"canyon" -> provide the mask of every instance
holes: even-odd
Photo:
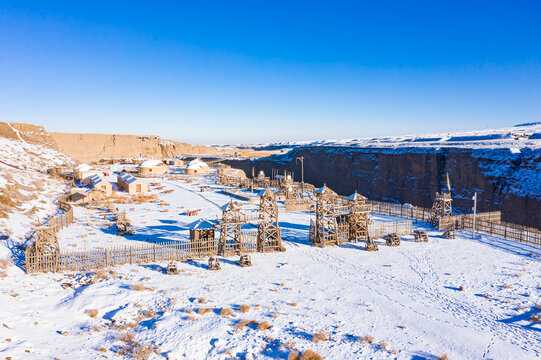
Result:
[[[304,156],[304,181],[319,187],[325,184],[340,194],[348,195],[356,191],[374,200],[404,203],[430,208],[436,192],[446,188],[446,175],[449,174],[452,190],[454,212],[470,213],[473,205],[472,196],[478,192],[478,211],[502,210],[502,220],[532,227],[541,228],[541,149],[523,149],[519,152],[502,148],[494,149],[440,148],[378,148],[299,146],[285,154],[250,160],[225,160],[228,165],[245,171],[247,175],[264,171],[266,175],[271,175],[272,171],[293,173],[296,181],[301,181],[301,165],[295,158]]]

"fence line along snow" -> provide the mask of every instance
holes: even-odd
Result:
[[[34,252],[29,249],[25,250],[25,269],[27,274],[50,272],[85,271],[126,264],[140,264],[174,260],[181,261],[206,257],[218,253],[218,239],[211,240],[159,242],[161,243],[123,246],[86,251],[40,252]],[[240,253],[257,252],[257,230],[242,230]]]

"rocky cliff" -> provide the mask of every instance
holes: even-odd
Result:
[[[518,152],[507,149],[413,148],[355,148],[333,147],[299,147],[285,155],[268,157],[255,160],[231,160],[226,162],[231,166],[242,169],[250,176],[253,166],[256,174],[262,169],[268,176],[273,170],[294,172],[295,180],[300,181],[300,161],[296,164],[295,157],[304,156],[304,180],[319,187],[325,183],[340,194],[347,195],[356,191],[374,200],[408,203],[429,208],[436,192],[445,187],[447,172],[451,180],[454,208],[461,212],[471,212],[473,193],[477,191],[479,200],[478,205],[479,211],[502,210],[502,220],[511,222],[541,228],[541,149],[524,149]]]
[[[163,139],[158,136],[144,135],[125,135],[103,134],[50,133],[57,145],[59,150],[76,160],[82,162],[93,162],[108,158],[135,158],[142,157],[159,159],[166,158],[170,158],[179,155],[212,155],[217,153],[217,149],[212,147],[186,144]]]
[[[16,140],[20,140],[24,141],[28,143],[37,144],[42,144],[54,149],[57,150],[57,146],[53,138],[46,131],[42,126],[38,126],[30,124],[22,123],[16,123],[0,122],[0,137]]]

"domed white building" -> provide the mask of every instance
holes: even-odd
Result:
[[[185,170],[185,173],[189,175],[195,175],[206,174],[210,171],[210,167],[204,162],[197,158],[189,162]]]
[[[145,160],[138,165],[137,170],[138,174],[143,175],[160,175],[166,173],[168,170],[167,166],[161,161],[160,160],[148,159],[149,160]]]

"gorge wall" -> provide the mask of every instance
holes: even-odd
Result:
[[[268,177],[273,170],[294,172],[295,180],[300,181],[301,175],[300,161],[296,163],[295,157],[304,156],[304,181],[319,187],[325,184],[340,194],[349,195],[356,190],[370,199],[375,200],[405,203],[430,208],[435,194],[446,186],[446,174],[449,174],[452,187],[453,207],[460,212],[470,212],[473,205],[472,197],[477,190],[478,195],[478,211],[501,210],[503,221],[541,228],[541,150],[524,149],[519,152],[512,152],[508,149],[412,148],[355,148],[333,147],[299,147],[286,154],[251,160],[229,160],[224,162],[251,175],[253,166],[256,175],[262,169]]]
[[[51,135],[60,151],[70,156],[74,159],[81,162],[95,162],[102,159],[113,158],[137,158],[142,157],[159,159],[170,158],[180,155],[212,155],[217,153],[217,149],[207,146],[186,144],[163,139],[158,136],[142,135],[88,134],[60,133],[52,132]]]

